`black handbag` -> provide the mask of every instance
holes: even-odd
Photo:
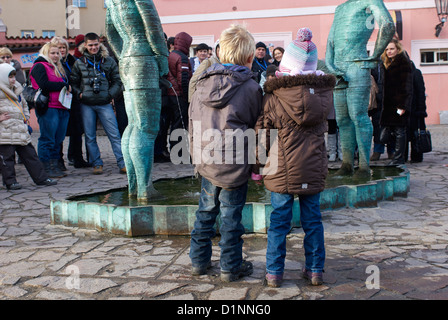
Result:
[[[41,89],[35,89],[31,86],[30,85],[25,87],[22,93],[23,96],[27,102],[30,109],[34,108],[38,114],[42,115],[43,114],[47,111],[48,107],[48,97],[44,95]]]
[[[426,130],[424,130],[419,129],[414,132],[415,138],[415,144],[416,152],[419,153],[427,153],[432,151],[432,143],[430,131],[425,129]]]

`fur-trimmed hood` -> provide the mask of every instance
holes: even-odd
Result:
[[[108,57],[109,57],[109,52],[106,46],[102,43],[100,43],[100,47],[99,51],[96,56],[102,56],[100,57],[104,59]],[[92,57],[88,52],[84,42],[78,48],[81,54],[89,58],[90,57]]]
[[[308,75],[285,76],[278,78],[274,78],[269,80],[265,82],[264,87],[264,93],[272,93],[276,90],[283,88],[290,88],[299,86],[303,86],[319,88],[323,88],[334,87],[336,83],[336,78],[332,75],[326,75],[306,74]]]

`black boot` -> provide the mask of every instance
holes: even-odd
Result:
[[[49,177],[52,178],[59,178],[64,177],[67,175],[59,169],[59,159],[51,159],[50,162],[50,170]]]
[[[395,143],[395,150],[393,160],[388,164],[391,165],[400,165],[405,164],[405,157],[407,137],[406,136],[406,127],[395,127],[394,129]]]

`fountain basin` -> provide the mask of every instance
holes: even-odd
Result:
[[[51,215],[51,224],[88,229],[92,229],[102,232],[132,237],[154,235],[190,235],[195,221],[195,213],[197,209],[200,189],[200,181],[191,177],[185,178],[154,181],[155,188],[163,194],[170,193],[167,197],[160,201],[155,201],[145,205],[140,205],[129,200],[127,194],[127,188],[115,189],[88,195],[79,195],[70,197],[65,200],[53,200],[50,205]],[[378,201],[392,200],[396,197],[406,197],[409,191],[410,177],[409,172],[405,166],[394,167],[372,166],[373,177],[364,181],[349,181],[354,184],[348,184],[343,178],[332,176],[331,169],[327,179],[327,187],[321,194],[321,211],[327,211],[347,207],[372,207],[377,206]],[[270,221],[270,215],[273,209],[270,203],[270,192],[250,181],[246,205],[244,206],[242,222],[247,233],[267,233]],[[300,211],[299,200],[295,199],[293,209],[292,227],[300,227]],[[219,233],[219,217],[216,226]]]

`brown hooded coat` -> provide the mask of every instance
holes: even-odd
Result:
[[[323,191],[328,170],[327,165],[328,163],[324,135],[327,130],[327,116],[333,105],[333,90],[335,83],[335,77],[331,75],[321,75],[311,74],[307,75],[286,76],[269,80],[264,84],[265,95],[263,103],[264,114],[259,117],[255,129],[278,129],[278,148],[267,147],[271,164],[271,168],[264,177],[264,182],[267,189],[273,192],[287,194],[310,195]]]

